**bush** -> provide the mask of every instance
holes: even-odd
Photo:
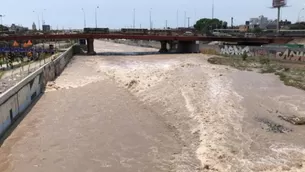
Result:
[[[270,65],[268,65],[264,66],[261,70],[261,73],[275,73],[276,71],[274,67]]]
[[[246,52],[243,52],[242,57],[243,61],[245,61],[246,60],[248,56]]]
[[[260,58],[259,60],[260,64],[269,64],[270,63],[270,59],[268,58]]]

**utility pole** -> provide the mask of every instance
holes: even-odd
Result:
[[[168,27],[168,23],[167,22],[169,21],[165,20],[165,29],[169,28]]]
[[[82,8],[84,19],[84,28],[86,28],[86,15],[84,9]]]
[[[133,9],[133,28],[135,28],[135,9]]]
[[[97,9],[99,9],[99,7],[98,5],[95,9],[95,26],[97,29]]]

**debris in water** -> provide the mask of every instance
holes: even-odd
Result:
[[[139,83],[135,80],[131,80],[127,86],[129,87],[127,88],[130,88],[136,84]]]
[[[292,117],[284,116],[279,115],[278,117],[281,119],[286,121],[294,125],[305,125],[305,119],[304,117],[290,116]]]
[[[258,119],[258,121],[263,123],[265,125],[261,127],[263,128],[261,129],[264,129],[270,132],[277,133],[283,133],[292,132],[292,129],[287,128],[282,125],[276,123],[270,120],[266,119]]]

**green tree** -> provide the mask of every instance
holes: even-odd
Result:
[[[0,24],[0,31],[8,31],[9,30],[8,27],[5,26]]]
[[[262,29],[258,27],[253,29],[252,28],[251,32],[256,33],[261,33],[262,31]]]
[[[300,22],[293,24],[289,25],[289,27],[292,31],[293,30],[305,29],[305,22]]]
[[[213,19],[205,18],[201,18],[203,19],[199,19],[194,26],[194,27],[196,30],[205,32],[208,31],[215,29],[226,28],[227,26],[227,22],[222,21],[218,19]]]

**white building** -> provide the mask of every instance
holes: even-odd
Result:
[[[257,18],[250,18],[249,22],[250,22],[249,24],[250,28],[255,28],[253,27],[257,26],[262,29],[267,29],[265,28],[269,25],[274,25],[272,24],[277,23],[273,20],[271,20],[266,17],[265,17],[262,15]]]
[[[33,22],[32,26],[32,30],[35,31],[37,30],[35,22]]]

